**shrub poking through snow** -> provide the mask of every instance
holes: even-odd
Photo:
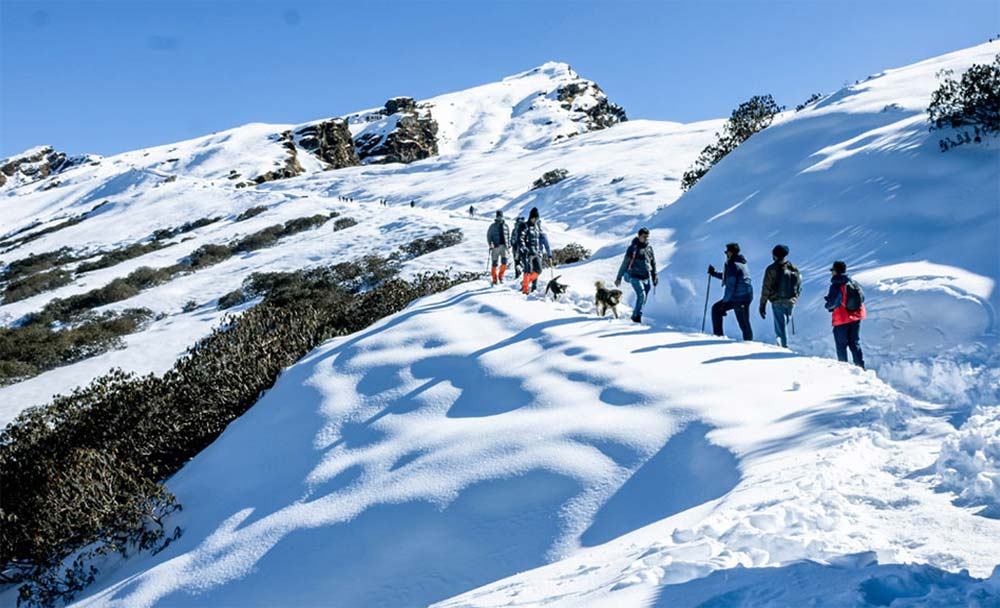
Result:
[[[567,178],[569,174],[566,169],[559,168],[546,172],[538,179],[533,182],[532,189],[537,189],[553,185]]]
[[[823,95],[819,93],[814,93],[806,100],[800,104],[795,107],[795,112],[798,112],[804,109],[808,106],[812,104],[821,99]]]
[[[46,323],[30,323],[15,327],[0,328],[0,385],[10,384],[29,378],[49,369],[68,364],[101,354],[121,345],[121,336],[137,331],[152,318],[152,311],[144,309],[126,309],[120,313],[108,312],[100,315],[90,314],[68,327],[53,329]]]
[[[578,243],[573,242],[562,248],[554,249],[552,253],[552,263],[557,266],[575,263],[589,259],[593,253]]]
[[[244,221],[260,214],[268,210],[266,206],[254,206],[247,209],[238,215],[235,219],[236,222]]]
[[[202,218],[185,223],[178,227],[155,230],[152,237],[155,240],[162,240],[171,238],[194,230],[201,227],[220,221],[222,219],[221,215],[216,217],[210,217]]]
[[[158,250],[168,245],[155,240],[150,242],[142,242],[136,243],[110,251],[104,254],[98,259],[91,262],[83,262],[77,266],[76,270],[77,274],[110,267],[120,263]]]
[[[756,133],[769,126],[776,115],[784,109],[774,101],[771,95],[753,97],[735,109],[723,127],[722,133],[716,133],[717,141],[704,148],[692,168],[683,174],[681,185],[683,190],[688,190],[710,170],[719,161]]]
[[[62,269],[57,269],[28,276],[10,283],[3,290],[3,304],[11,303],[69,284],[74,280],[71,273]]]
[[[984,136],[1000,133],[1000,53],[991,64],[974,64],[957,80],[953,79],[951,70],[940,73],[944,78],[940,87],[933,92],[928,110],[931,130],[953,129],[954,133],[943,138],[939,142],[942,152],[964,143],[981,142]]]
[[[395,261],[371,256],[351,263],[289,273],[255,274],[247,281],[243,291],[263,296],[261,304],[227,320],[196,344],[163,376],[137,376],[115,371],[43,407],[28,408],[0,434],[0,486],[19,490],[0,494],[0,571],[6,584],[20,584],[21,601],[30,606],[52,606],[57,601],[68,602],[97,576],[93,556],[147,550],[158,551],[181,533],[163,518],[180,507],[161,483],[217,437],[229,423],[250,408],[276,380],[280,372],[328,338],[355,332],[423,297],[476,277],[467,273],[453,276],[446,272],[421,275],[408,282],[394,277]]]

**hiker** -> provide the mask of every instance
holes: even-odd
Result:
[[[846,274],[847,268],[845,261],[835,261],[830,269],[832,274],[830,288],[825,300],[825,308],[832,313],[833,332],[838,360],[847,363],[847,350],[850,349],[854,364],[864,369],[865,367],[860,341],[860,323],[866,316],[863,291],[860,286]]]
[[[491,266],[492,284],[503,283],[503,279],[508,263],[508,249],[510,245],[510,232],[501,210],[497,210],[495,220],[490,225],[487,231],[487,236]],[[500,265],[499,274],[497,269],[498,261]]]
[[[653,248],[648,242],[650,232],[648,228],[641,227],[627,249],[623,260],[620,266],[615,282],[616,287],[620,287],[623,276],[628,275],[628,280],[637,295],[631,319],[635,323],[641,323],[642,310],[650,290],[654,286],[659,285]]]
[[[474,206],[470,205],[469,209],[469,213],[470,217],[473,217],[474,215]]]
[[[761,287],[761,296],[759,308],[759,312],[762,319],[766,319],[766,303],[770,302],[774,317],[773,324],[778,343],[781,347],[788,348],[786,325],[793,315],[793,309],[801,292],[801,274],[795,266],[786,260],[790,249],[786,245],[777,244],[772,251],[773,263],[767,267]]]
[[[410,202],[410,207],[413,208],[415,207],[415,202],[416,201],[412,200]]]
[[[726,247],[725,254],[727,259],[723,272],[717,272],[712,264],[708,268],[709,275],[722,280],[724,285],[724,297],[712,306],[712,313],[713,333],[717,336],[724,336],[722,320],[728,310],[733,310],[745,341],[753,340],[753,335],[749,315],[749,307],[753,299],[753,293],[749,271],[745,257],[740,252],[740,246],[736,243],[728,243]]]
[[[523,265],[522,293],[529,294],[529,285],[532,291],[537,288],[537,280],[542,270],[542,260],[543,250],[545,256],[551,258],[551,251],[547,237],[542,228],[538,207],[533,207],[529,213],[529,217],[522,232],[520,244],[522,253],[521,257]]]
[[[511,233],[511,241],[513,249],[513,254],[515,269],[515,278],[520,278],[524,264],[521,255],[522,248],[520,246],[526,225],[526,219],[522,216],[518,216],[515,221],[514,227]]]

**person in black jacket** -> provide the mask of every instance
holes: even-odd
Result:
[[[723,318],[728,310],[734,310],[737,321],[745,341],[753,340],[749,308],[753,300],[753,291],[746,259],[740,252],[740,246],[736,243],[727,243],[725,253],[727,260],[722,273],[718,272],[711,264],[708,268],[708,274],[715,278],[722,280],[724,285],[724,297],[712,306],[713,333],[717,336],[723,336]]]
[[[628,279],[636,294],[636,300],[631,319],[636,323],[641,322],[642,311],[651,287],[658,284],[658,279],[654,252],[652,247],[648,242],[650,231],[643,226],[638,232],[626,252],[615,281],[615,286],[620,286],[623,276],[628,275]]]

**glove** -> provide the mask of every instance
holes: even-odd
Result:
[[[620,276],[618,279],[617,277],[614,283],[616,287],[620,287],[622,278],[621,280]]]
[[[708,268],[708,274],[713,275],[717,274],[716,273],[716,269],[715,271],[714,265],[709,265]]]
[[[759,308],[759,312],[762,319],[766,319],[766,309],[764,305]]]

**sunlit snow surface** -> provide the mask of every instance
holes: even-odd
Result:
[[[2,232],[79,215],[108,200],[91,218],[2,255],[7,261],[66,245],[93,251],[142,239],[154,230],[206,216],[226,217],[170,247],[90,274],[59,290],[0,307],[0,316],[8,325],[52,299],[98,287],[143,265],[170,265],[204,243],[218,243],[294,217],[335,210],[361,221],[341,233],[324,226],[160,286],[107,308],[145,306],[166,315],[115,351],[0,389],[2,421],[115,367],[159,373],[222,319],[214,301],[252,273],[340,262],[459,226],[467,242],[408,263],[406,273],[435,269],[479,270],[485,265],[485,228],[498,207],[511,217],[539,206],[555,247],[575,240],[596,251],[592,261],[556,271],[572,292],[558,305],[480,281],[428,298],[358,334],[329,342],[285,372],[263,399],[167,483],[185,508],[171,519],[185,534],[165,551],[108,565],[80,606],[569,606],[808,605],[998,605],[1000,575],[988,579],[998,559],[996,406],[1000,400],[996,327],[1000,178],[997,145],[963,146],[942,154],[923,114],[939,70],[990,61],[1000,48],[995,42],[878,75],[781,117],[730,155],[681,198],[680,177],[722,124],[720,120],[689,125],[640,121],[554,140],[581,129],[549,94],[574,75],[561,63],[427,102],[441,126],[441,156],[408,165],[374,165],[330,171],[305,161],[306,175],[238,190],[226,176],[234,168],[247,175],[280,162],[286,150],[269,138],[291,125],[252,125],[200,139],[119,155],[60,174],[61,186],[44,191],[45,181],[0,191]],[[699,334],[708,263],[721,266],[724,243],[735,240],[747,252],[756,290],[775,242],[787,243],[806,280],[790,352],[772,346],[771,320],[754,317],[756,344]],[[591,301],[594,280],[613,280],[625,244],[639,225],[650,225],[663,277],[641,326],[627,322],[632,295],[627,287],[622,321],[596,318]],[[829,318],[821,305],[832,260],[845,259],[867,292],[869,316],[861,332],[871,372],[833,362]],[[568,170],[567,180],[533,191],[532,181],[556,167]],[[269,210],[243,223],[231,219],[255,204]]]

